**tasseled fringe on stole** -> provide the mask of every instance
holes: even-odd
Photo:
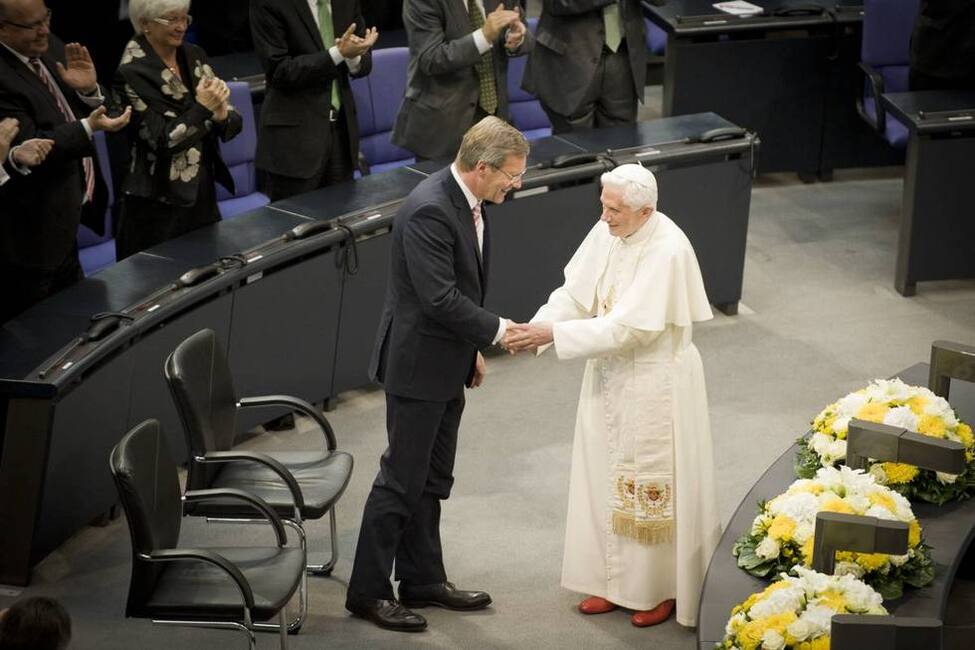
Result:
[[[674,520],[649,521],[637,522],[631,513],[613,512],[612,525],[614,534],[634,539],[640,544],[649,546],[673,542],[674,533]]]

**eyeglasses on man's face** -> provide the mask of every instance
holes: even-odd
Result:
[[[152,21],[164,26],[169,27],[176,25],[183,25],[187,27],[191,25],[193,20],[191,15],[186,14],[186,16],[170,18],[164,17],[157,17],[152,19]]]
[[[500,172],[508,178],[509,182],[513,184],[521,181],[527,172],[527,168],[517,174],[512,174],[508,172],[500,167],[496,165],[490,164],[493,168]]]
[[[45,17],[38,21],[32,23],[26,24],[19,23],[7,20],[0,21],[0,24],[4,24],[24,30],[34,31],[38,31],[43,28],[50,26],[52,13],[51,9],[47,9]]]

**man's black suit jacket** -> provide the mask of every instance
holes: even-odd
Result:
[[[55,99],[39,77],[5,47],[0,46],[0,116],[18,118],[20,125],[16,143],[33,138],[51,138],[55,143],[46,160],[27,175],[0,187],[0,264],[53,271],[74,254],[79,220],[102,234],[107,191],[99,173],[93,145],[80,121],[68,122],[60,111]],[[49,51],[42,59],[78,119],[85,117],[93,110],[79,99],[76,92],[61,81],[54,61],[64,62],[64,45],[51,35]],[[96,178],[94,202],[82,207],[84,192],[84,173],[81,160],[91,155]]]
[[[491,345],[499,327],[499,318],[483,308],[490,249],[488,221],[485,214],[483,254],[479,252],[471,210],[463,193],[448,167],[428,177],[410,193],[394,218],[390,270],[384,307],[370,369],[371,378],[383,383],[387,393],[403,397],[433,401],[447,401],[458,396],[471,376],[478,348]]]
[[[339,83],[353,164],[358,158],[358,133],[357,116],[346,63],[335,65],[328,51],[332,43],[324,44],[307,0],[252,0],[250,17],[254,46],[266,75],[267,89],[261,112],[256,164],[259,168],[275,174],[296,178],[310,178],[321,166],[328,147],[321,139],[330,135],[329,110],[331,103],[331,83]],[[359,0],[332,0],[331,5],[336,39],[354,22],[358,35],[364,35],[365,27]],[[366,76],[371,70],[371,52],[362,55],[356,76]]]
[[[919,74],[929,78],[924,85],[925,89],[935,87],[965,89],[975,89],[975,0],[922,0],[912,38],[910,54],[910,66],[912,75]],[[911,89],[916,89],[914,82]]]

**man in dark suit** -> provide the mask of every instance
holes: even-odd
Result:
[[[116,118],[107,117],[91,59],[86,49],[75,43],[65,46],[49,32],[50,13],[42,0],[0,0],[0,114],[18,119],[20,131],[14,144],[36,138],[53,140],[54,144],[43,163],[30,170],[21,165],[12,165],[18,178],[0,188],[3,213],[0,222],[0,317],[1,323],[34,303],[83,277],[75,241],[79,220],[101,233],[106,199],[105,187],[98,174],[91,134],[98,130],[118,130],[128,123],[130,111]],[[8,156],[8,163],[17,157],[16,145]]]
[[[911,41],[909,82],[911,90],[944,89],[975,90],[975,0],[922,0]]]
[[[403,0],[403,15],[410,51],[407,86],[393,132],[392,142],[423,158],[446,157],[455,153],[465,131],[485,116],[494,115],[508,119],[507,74],[507,57],[524,55],[531,49],[533,38],[522,21],[520,9],[510,10],[497,0]]]
[[[261,112],[256,165],[267,173],[268,193],[273,201],[352,178],[358,153],[358,132],[357,117],[349,77],[366,76],[371,70],[371,48],[379,36],[375,28],[365,29],[359,0],[252,0],[250,11],[251,28],[256,51],[266,75],[267,89]]]
[[[492,601],[486,592],[457,590],[446,578],[439,531],[440,501],[449,498],[458,430],[465,401],[464,386],[475,388],[484,380],[485,366],[479,349],[502,341],[507,330],[513,333],[518,327],[483,309],[490,252],[488,221],[481,207],[483,201],[500,203],[509,191],[519,188],[529,149],[523,134],[496,117],[487,117],[466,133],[454,163],[424,180],[409,195],[394,217],[389,280],[370,375],[383,383],[386,392],[388,445],[365,507],[345,608],[389,630],[416,631],[426,628],[425,619],[406,608],[433,605],[459,610],[481,609]],[[401,603],[395,599],[390,581],[394,559]]]
[[[526,64],[523,88],[538,97],[553,126],[553,133],[561,133],[577,129],[609,126],[636,121],[638,100],[643,102],[647,57],[644,23],[639,0],[544,0],[536,34],[537,45]]]

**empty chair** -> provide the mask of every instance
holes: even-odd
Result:
[[[221,155],[233,178],[236,192],[232,195],[219,183],[215,183],[219,212],[225,220],[269,203],[269,198],[257,190],[255,159],[257,139],[253,103],[249,85],[244,82],[227,82],[231,93],[230,101],[242,118],[242,132],[236,137],[226,142],[220,141]]]
[[[304,549],[286,546],[286,534],[281,520],[274,510],[258,498],[238,490],[187,491],[182,497],[186,504],[201,504],[214,499],[236,504],[268,522],[274,531],[276,544],[263,546],[180,548],[179,541],[183,506],[176,467],[157,420],[146,420],[127,433],[112,452],[110,463],[113,476],[127,519],[132,545],[132,571],[125,616],[152,619],[154,623],[203,627],[234,628],[245,633],[251,649],[255,648],[254,623],[280,617],[280,648],[287,648],[284,618],[285,607],[303,580],[306,559]]]
[[[348,453],[337,450],[334,432],[323,414],[305,401],[292,397],[280,395],[245,398],[237,398],[224,351],[212,330],[205,328],[181,342],[165,362],[165,374],[183,425],[189,452],[187,489],[240,489],[260,497],[298,531],[303,549],[306,543],[303,521],[321,518],[328,514],[330,518],[331,556],[327,563],[307,565],[308,571],[320,575],[329,575],[338,556],[334,506],[346,488],[353,468],[353,459]],[[232,449],[236,434],[236,412],[240,407],[284,406],[310,416],[322,431],[324,444],[319,451],[258,453]],[[186,511],[190,514],[224,520],[246,521],[253,518],[252,510],[232,502],[208,502],[193,505]],[[307,601],[304,584],[301,593],[301,611],[290,625],[292,631],[301,625]]]
[[[391,143],[392,131],[406,88],[409,53],[407,47],[393,47],[372,51],[372,72],[366,77],[350,79],[355,99],[359,130],[360,172],[367,174],[406,165],[415,162],[413,153]]]
[[[880,100],[881,94],[908,91],[910,38],[918,12],[919,0],[864,0],[863,30],[860,67],[866,75],[863,98],[857,100],[857,109],[860,116],[894,147],[902,148],[907,146],[908,128],[896,119],[889,119]]]
[[[98,131],[93,134],[99,169],[107,187],[107,203],[104,218],[104,235],[98,235],[85,225],[79,225],[77,237],[77,242],[80,262],[85,276],[89,276],[102,269],[116,262],[115,241],[113,235],[113,227],[112,212],[114,205],[114,191],[107,146],[104,131]]]
[[[507,88],[511,123],[523,133],[527,139],[531,140],[551,135],[551,124],[538,99],[532,94],[521,88],[527,56],[511,57],[508,64]],[[531,18],[527,20],[527,28],[533,33],[537,25],[537,18]]]

